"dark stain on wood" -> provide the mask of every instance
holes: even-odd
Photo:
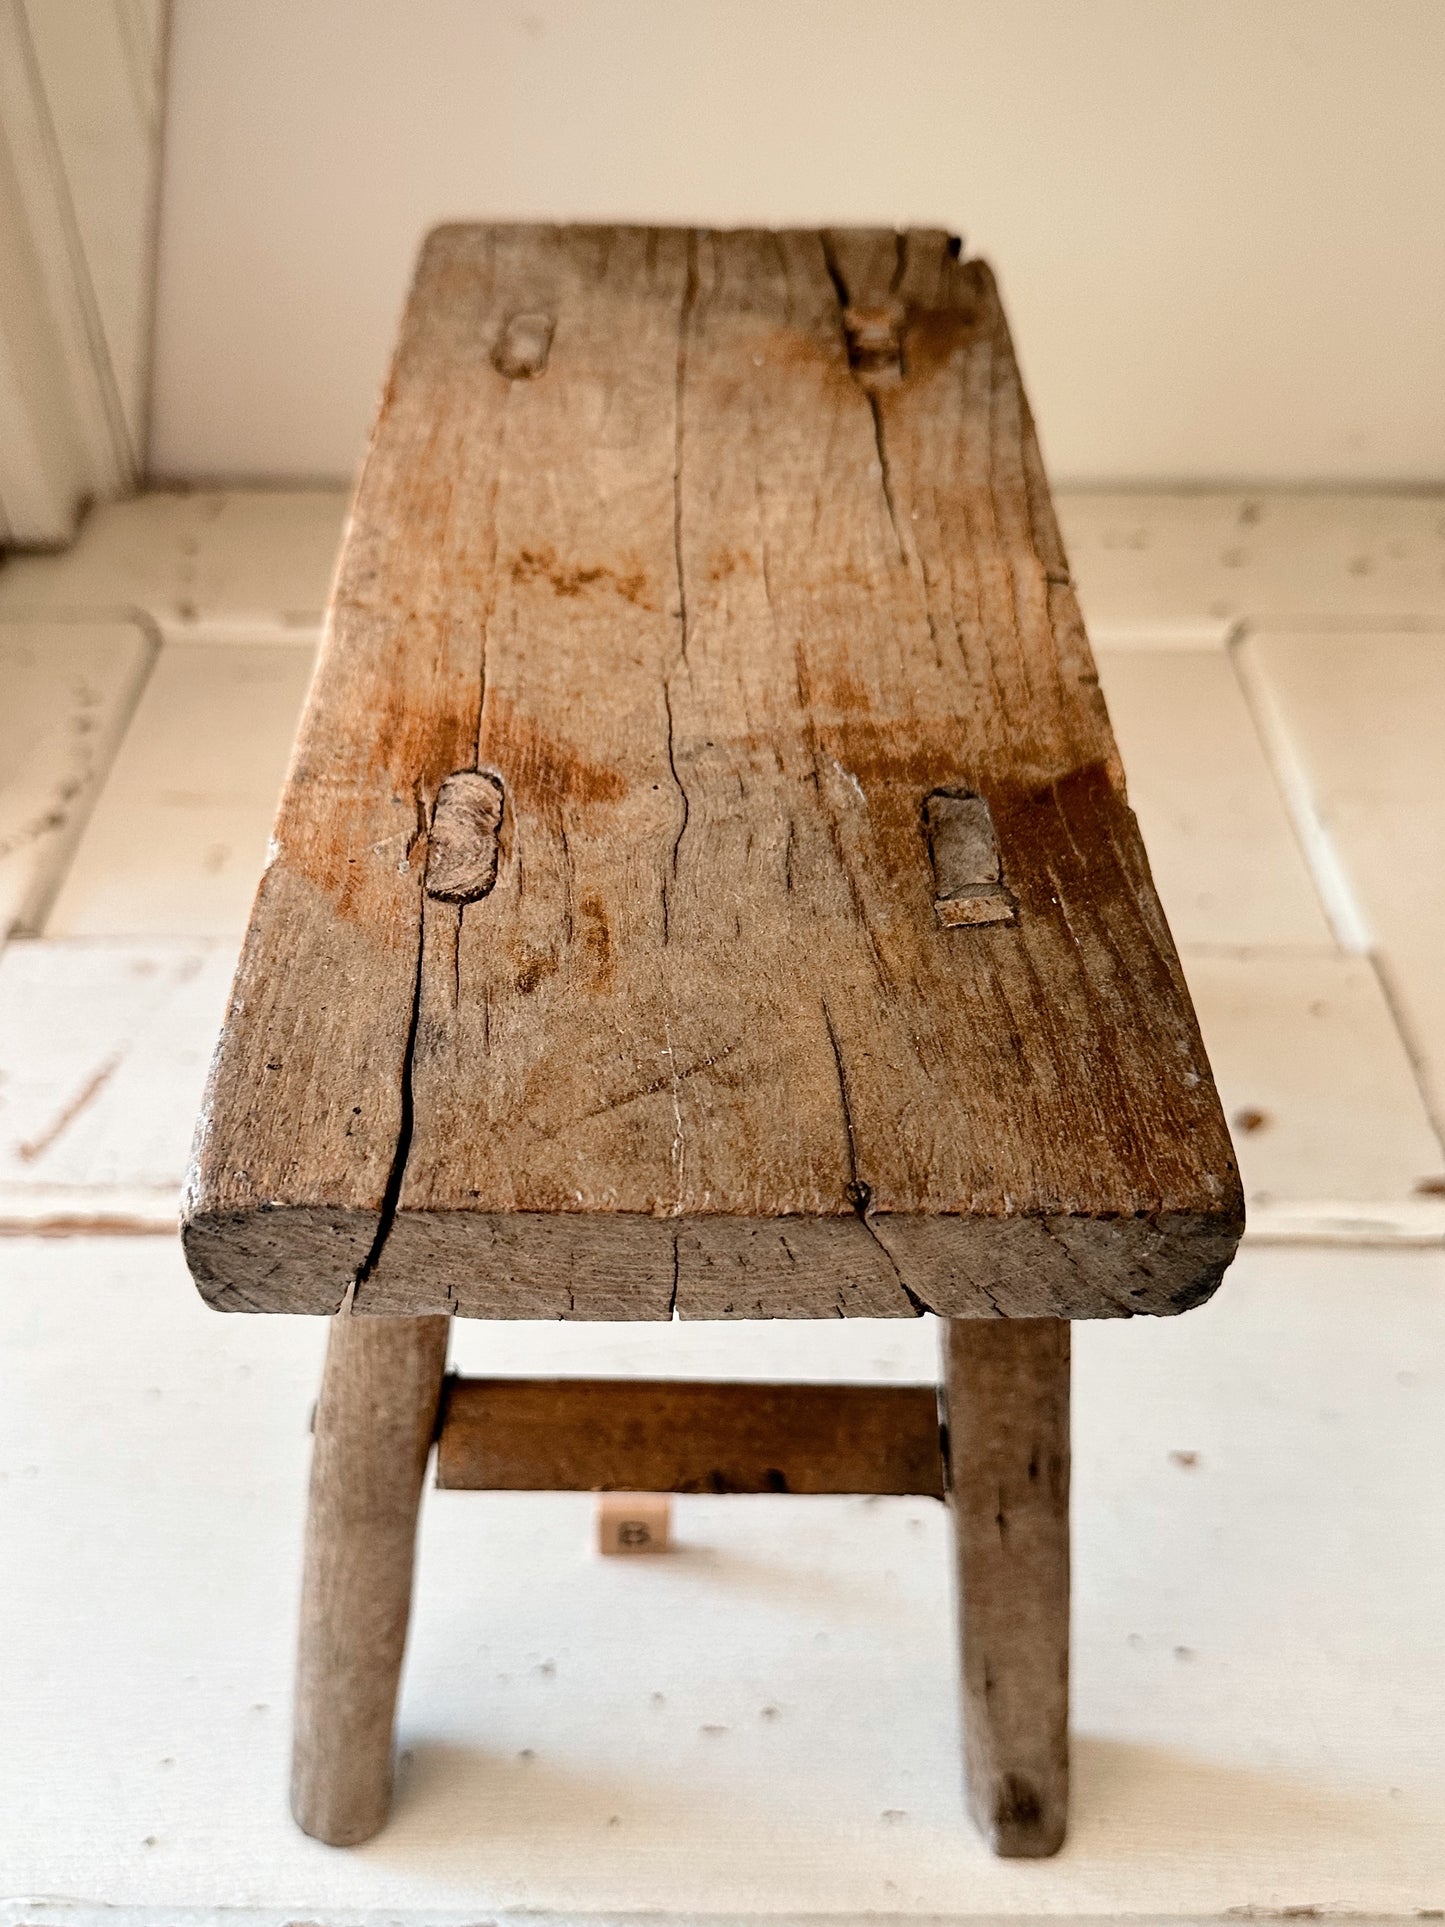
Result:
[[[656,612],[658,604],[649,596],[647,578],[642,568],[618,569],[605,564],[564,564],[550,545],[537,549],[522,549],[511,564],[512,579],[521,584],[545,582],[557,596],[568,599],[582,595],[586,590],[597,587],[609,589],[634,606]]]
[[[914,306],[909,309],[903,333],[905,364],[910,376],[916,375],[921,379],[946,367],[956,355],[970,347],[978,325],[978,312],[973,306],[966,310],[956,307],[945,310]]]
[[[514,814],[524,817],[527,811],[536,811],[553,830],[564,826],[570,812],[618,803],[629,793],[626,779],[615,769],[590,759],[564,737],[544,729],[502,696],[490,695],[485,702],[480,740],[488,763],[501,773],[514,799]]]
[[[578,909],[580,922],[580,938],[583,949],[595,965],[595,986],[601,990],[610,987],[613,975],[613,961],[611,935],[604,902],[599,893],[590,890],[582,896]]]
[[[517,991],[523,995],[531,995],[543,983],[556,974],[559,968],[558,958],[550,953],[539,953],[531,956],[522,966],[515,978]]]
[[[741,554],[729,547],[722,547],[713,552],[706,571],[706,579],[711,583],[720,583],[739,571],[751,574],[755,572],[755,566],[751,557],[746,554]]]

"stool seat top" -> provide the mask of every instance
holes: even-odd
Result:
[[[1111,1316],[1184,1310],[1215,1288],[1243,1228],[1238,1174],[1198,1028],[1134,822],[992,275],[946,234],[451,226],[426,242],[345,540],[324,640],[199,1125],[183,1220],[187,1259],[206,1298],[223,1309],[332,1312],[354,1284],[357,1310],[505,1317]]]

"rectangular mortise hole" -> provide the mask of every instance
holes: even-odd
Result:
[[[923,804],[924,829],[934,873],[934,908],[938,924],[949,929],[1017,921],[1017,903],[1002,881],[1000,856],[992,815],[985,797],[962,788],[933,790]]]

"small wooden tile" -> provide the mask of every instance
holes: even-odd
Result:
[[[672,1501],[668,1494],[604,1493],[599,1496],[597,1508],[598,1551],[605,1556],[621,1556],[669,1551]]]

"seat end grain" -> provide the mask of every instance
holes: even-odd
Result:
[[[248,1209],[212,1209],[193,1201],[182,1216],[181,1235],[186,1262],[203,1299],[215,1310],[329,1315],[335,1313],[373,1246],[380,1220],[379,1213],[360,1209],[278,1204]]]
[[[992,1317],[1078,1319],[1175,1315],[1206,1302],[1219,1285],[1238,1247],[1244,1224],[1242,1200],[1234,1193],[1213,1210],[1166,1210],[1126,1216],[1088,1216],[1054,1212],[995,1218],[905,1216],[877,1217],[873,1225],[908,1284],[929,1309],[949,1318]]]
[[[1099,1218],[1058,1211],[989,1218],[960,1214],[860,1212],[761,1219],[732,1216],[655,1217],[643,1213],[399,1211],[376,1270],[359,1284],[354,1308],[361,1313],[601,1320],[740,1319],[943,1316],[1084,1319],[1173,1315],[1204,1303],[1218,1286],[1243,1233],[1243,1207],[1234,1193],[1213,1210],[1165,1210]]]

